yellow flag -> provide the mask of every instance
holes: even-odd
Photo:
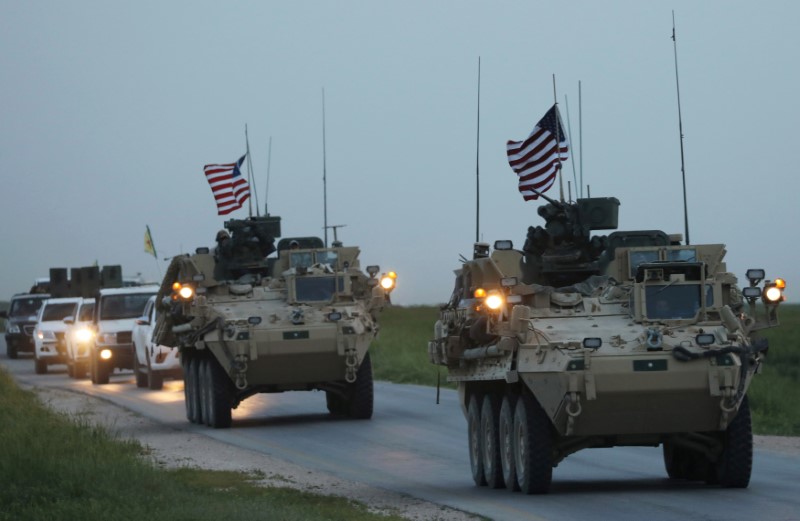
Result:
[[[150,226],[146,225],[146,231],[144,239],[144,251],[149,254],[152,254],[157,259],[157,254],[154,245],[149,227]]]

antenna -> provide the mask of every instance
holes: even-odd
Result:
[[[582,110],[581,87],[581,83],[580,79],[578,83],[579,99],[579,152],[580,190],[580,197],[584,196],[583,195],[583,166],[582,143]],[[576,196],[578,191],[576,187]]]
[[[480,135],[480,80],[481,76],[480,67],[480,55],[478,58],[478,80],[477,103],[477,131],[476,154],[476,237],[475,242],[479,242],[479,219],[480,197],[479,169]]]
[[[569,108],[567,95],[565,93],[565,103],[567,114],[568,131],[568,135],[570,143],[574,142],[572,139],[571,128],[571,120],[569,112]],[[578,196],[577,189],[578,191],[578,186],[574,154],[570,157],[570,161],[572,165],[573,173],[573,180],[576,186],[576,196]],[[569,199],[571,202],[571,189],[568,181],[568,187]]]
[[[267,179],[265,193],[265,215],[268,215],[268,199],[269,183],[270,177],[271,157],[271,153],[272,135],[269,139],[268,158]]]
[[[680,147],[681,159],[681,169],[683,185],[683,193],[684,213],[686,244],[690,245],[687,199],[686,190],[685,160],[684,159],[684,147],[683,143],[684,137],[682,126],[679,82],[678,71],[677,45],[676,41],[675,18],[674,9],[672,15],[673,22],[672,35],[674,50],[677,97],[679,124]]]
[[[337,230],[342,227],[346,227],[348,225],[341,224],[339,225],[329,225],[328,228],[333,229],[334,239],[334,243],[338,242]]]
[[[251,187],[252,187],[253,197],[255,197],[256,207],[256,215],[259,216],[257,193],[256,186],[254,180],[254,174],[249,146],[248,128],[246,123],[245,127],[246,141],[246,157],[248,173],[248,181]],[[252,198],[248,198],[249,216],[252,217]]]
[[[325,248],[328,248],[328,236],[327,213],[327,195],[326,172],[326,149],[325,126],[325,92],[323,87],[322,90],[322,126],[323,148],[323,182],[324,212]]]

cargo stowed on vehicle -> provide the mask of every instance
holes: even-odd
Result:
[[[619,201],[614,198],[590,198],[567,204],[552,201],[538,209],[547,226],[530,227],[522,251],[514,249],[511,241],[497,241],[491,254],[488,243],[476,243],[473,258],[456,271],[456,285],[449,303],[443,306],[428,350],[432,363],[448,366],[449,380],[458,383],[460,399],[467,420],[471,471],[475,484],[509,488],[530,493],[547,493],[554,468],[566,456],[584,448],[622,446],[661,446],[669,478],[700,480],[728,487],[747,487],[751,475],[752,445],[750,414],[746,392],[767,351],[767,343],[757,332],[777,325],[777,307],[783,299],[783,279],[765,280],[764,269],[747,270],[748,287],[738,288],[736,276],[726,271],[724,244],[680,245],[680,238],[660,231],[616,231],[607,236],[589,236],[592,230],[616,230]]]
[[[272,393],[296,390],[325,390],[328,410],[333,414],[366,419],[373,415],[372,371],[368,348],[378,332],[377,315],[386,304],[397,279],[393,272],[378,279],[379,266],[368,266],[366,275],[359,267],[359,249],[336,242],[329,249],[316,237],[284,238],[275,246],[275,238],[280,237],[280,217],[269,216],[227,221],[224,226],[232,233],[220,232],[215,251],[199,247],[196,254],[176,257],[172,260],[159,293],[159,301],[164,311],[158,317],[154,342],[179,347],[184,370],[186,411],[188,420],[218,428],[231,426],[231,411],[243,400],[257,393]]]

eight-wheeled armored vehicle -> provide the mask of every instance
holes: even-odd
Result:
[[[751,475],[752,441],[750,414],[746,392],[769,347],[758,331],[778,325],[777,308],[782,299],[783,279],[765,280],[764,269],[747,270],[748,287],[739,288],[736,277],[725,268],[723,244],[685,245],[680,237],[655,230],[615,231],[607,236],[591,236],[591,230],[616,230],[619,202],[616,198],[585,198],[572,203],[550,201],[537,209],[546,226],[530,227],[521,251],[508,241],[475,244],[473,256],[458,269],[452,298],[442,307],[428,351],[432,363],[448,366],[448,380],[458,383],[460,400],[467,422],[472,477],[477,484],[540,493],[548,492],[554,467],[568,455],[584,448],[622,446],[662,446],[668,477],[701,480],[729,487],[747,487]]]
[[[274,244],[281,234],[279,216],[265,216],[229,220],[218,234],[216,249],[198,248],[195,254],[175,257],[168,268],[158,296],[162,310],[156,324],[154,343],[179,347],[184,370],[186,415],[191,422],[222,428],[231,426],[231,409],[255,393],[273,393],[296,390],[321,390],[325,392],[330,413],[365,419],[373,415],[372,371],[368,348],[378,332],[378,313],[387,303],[397,275],[390,273],[378,279],[379,266],[369,266],[365,275],[359,267],[359,249],[336,242],[328,249],[318,237],[285,238]]]

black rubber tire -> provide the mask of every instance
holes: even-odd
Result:
[[[140,364],[135,346],[133,348],[133,370],[135,377],[136,388],[143,388],[147,387],[147,374],[143,370],[143,368]]]
[[[347,408],[347,414],[350,418],[357,419],[369,419],[373,416],[374,399],[373,376],[370,355],[366,353],[356,374],[356,381],[350,387],[349,399],[346,404]]]
[[[75,362],[73,365],[73,377],[76,379],[82,379],[86,377],[87,371],[86,367],[85,362]]]
[[[341,395],[331,391],[326,391],[326,405],[328,410],[331,415],[337,416],[341,416],[345,414],[344,400]]]
[[[185,412],[187,420],[194,423],[194,420],[192,414],[192,408],[191,404],[193,399],[191,383],[191,361],[193,357],[188,351],[184,351],[181,355],[181,361],[183,369],[184,381],[184,392]]]
[[[468,444],[470,464],[470,468],[473,480],[477,486],[487,486],[483,465],[482,450],[482,433],[480,417],[480,405],[481,397],[476,394],[472,394],[468,402],[467,413]]]
[[[91,382],[93,385],[97,383],[97,368],[96,357],[94,353],[90,351],[89,370],[89,374]]]
[[[501,463],[500,461],[499,438],[499,412],[501,401],[500,395],[493,393],[489,393],[484,396],[482,403],[480,417],[481,417],[482,445],[482,454],[485,480],[489,488],[495,489],[504,488],[504,483]]]
[[[686,479],[686,455],[684,449],[668,441],[663,443],[663,455],[665,467],[668,477],[673,480]]]
[[[200,378],[203,383],[205,398],[205,423],[209,426],[216,429],[225,428],[230,428],[232,423],[232,398],[233,394],[232,383],[216,359],[207,355],[202,366],[204,370],[204,378]]]
[[[148,389],[153,390],[161,390],[163,387],[163,376],[157,371],[153,370],[151,363],[150,355],[148,351],[145,351],[147,364],[146,371],[147,385]]]
[[[752,470],[753,441],[750,409],[748,399],[745,395],[736,415],[727,428],[723,435],[723,450],[719,460],[716,464],[716,474],[719,484],[727,488],[748,488]]]
[[[527,494],[544,494],[548,492],[552,479],[553,458],[552,453],[552,434],[549,419],[544,411],[536,400],[530,393],[526,392],[520,397],[515,407],[514,428],[515,469],[520,490]]]
[[[47,374],[48,370],[47,363],[46,361],[38,358],[35,358],[35,373],[39,375]]]
[[[98,385],[104,385],[109,383],[110,379],[110,374],[112,370],[108,365],[97,360],[95,360],[96,366],[96,370],[95,379],[94,383]]]
[[[198,384],[200,400],[200,407],[203,423],[209,426],[211,425],[210,420],[211,416],[210,411],[210,401],[211,385],[208,365],[209,363],[209,356],[206,354],[200,358],[198,369]]]
[[[69,378],[74,378],[74,365],[71,363],[69,362],[65,365],[67,365],[67,374]]]
[[[191,423],[202,424],[201,398],[199,395],[200,391],[199,382],[199,367],[201,359],[197,354],[193,354],[188,362],[188,370],[186,373],[185,387],[186,391],[185,397],[187,405],[187,417]]]
[[[13,341],[9,341],[7,344],[7,350],[6,348],[7,355],[9,359],[17,359],[18,357],[18,353],[16,345]]]
[[[512,491],[519,491],[520,489],[516,478],[513,437],[514,433],[514,409],[517,399],[517,395],[507,394],[502,400],[498,418],[498,447],[500,459],[502,476],[506,487]]]

